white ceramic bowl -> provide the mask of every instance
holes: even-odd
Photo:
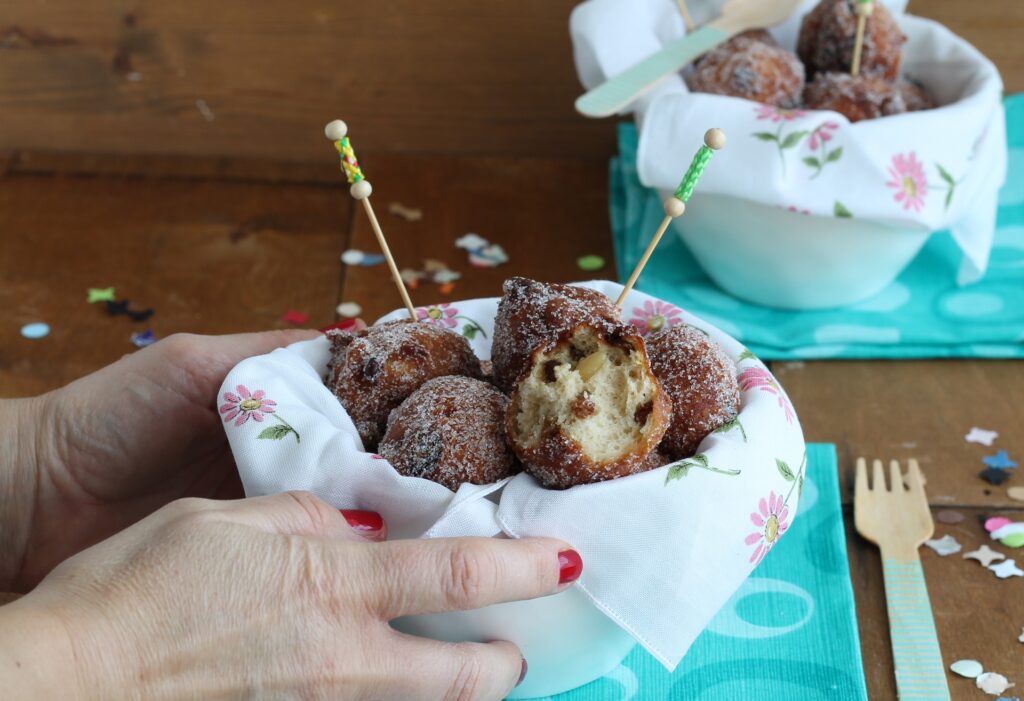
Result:
[[[404,618],[393,621],[393,626],[402,632],[438,640],[453,642],[468,641],[485,642],[498,639],[515,641],[529,663],[529,672],[521,685],[507,697],[513,699],[551,696],[586,684],[607,674],[619,664],[636,644],[632,637],[594,607],[584,595],[573,587],[555,596],[490,606],[484,609]]]
[[[856,303],[879,292],[896,278],[924,246],[930,234],[927,229],[899,227],[857,219],[842,219],[801,214],[747,200],[721,195],[694,193],[685,215],[673,221],[673,230],[687,245],[700,265],[714,282],[732,295],[760,305],[788,309],[824,309]],[[672,192],[660,191],[662,198],[670,196]]]

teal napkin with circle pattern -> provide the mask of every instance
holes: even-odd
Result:
[[[872,298],[850,307],[819,311],[791,311],[771,309],[744,302],[725,293],[707,277],[677,235],[666,236],[641,276],[636,288],[687,309],[742,341],[761,359],[984,357],[1024,358],[1024,93],[1005,98],[1009,159],[1007,181],[1000,194],[997,226],[989,267],[983,279],[963,288],[955,283],[962,255],[947,231],[935,233],[918,256],[896,281]],[[616,260],[621,279],[624,283],[664,215],[657,194],[641,185],[636,172],[637,133],[633,124],[621,124],[619,130],[619,154],[611,163],[610,205]]]
[[[609,675],[583,687],[547,699],[551,701],[748,701],[761,698],[806,701],[832,699],[855,701],[867,700],[852,589],[850,581],[834,444],[808,444],[807,480],[794,524],[701,635],[672,674],[639,646]]]

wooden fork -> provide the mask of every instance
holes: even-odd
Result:
[[[950,694],[930,603],[917,549],[935,532],[924,489],[924,480],[916,460],[910,458],[905,482],[899,461],[890,462],[890,484],[887,490],[882,460],[873,460],[873,485],[869,487],[866,459],[857,458],[854,507],[856,529],[862,536],[878,545],[881,551],[885,589],[899,699],[950,700]]]

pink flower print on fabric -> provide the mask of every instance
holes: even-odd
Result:
[[[750,563],[758,564],[789,528],[788,518],[789,512],[782,495],[777,495],[772,490],[766,500],[763,496],[759,502],[757,510],[751,513],[750,518],[753,525],[758,529],[747,536],[744,541],[745,545],[750,546],[757,544],[749,559]]]
[[[245,386],[241,384],[235,387],[237,394],[232,392],[225,392],[223,396],[224,403],[219,409],[225,423],[235,420],[235,426],[241,426],[251,418],[255,421],[262,422],[265,414],[275,412],[276,402],[268,398],[263,390],[252,392]]]
[[[892,180],[885,182],[886,186],[895,189],[894,198],[896,202],[903,204],[903,209],[918,212],[924,207],[928,188],[923,164],[917,160],[915,153],[912,151],[906,154],[896,154],[893,158],[888,170]]]
[[[757,120],[768,120],[774,123],[793,121],[806,115],[805,111],[797,109],[789,109],[779,108],[769,105],[760,105],[755,108],[756,116]]]
[[[776,395],[779,406],[783,409],[787,422],[792,423],[794,413],[791,405],[782,392],[781,388],[769,372],[761,367],[746,367],[739,375],[737,379],[741,390],[746,391],[755,389]]]
[[[823,148],[826,143],[832,139],[833,135],[831,132],[836,131],[840,126],[837,122],[827,121],[812,131],[808,139],[808,146],[812,151],[817,150],[820,144]]]
[[[444,303],[427,307],[421,307],[416,309],[417,319],[423,321],[443,326],[449,328],[455,328],[457,324],[455,318],[458,313],[458,309],[450,304]]]
[[[682,323],[682,313],[680,309],[670,304],[658,300],[653,302],[648,300],[640,307],[633,307],[633,318],[630,319],[630,323],[635,326],[642,335],[656,332],[664,328],[674,326]]]

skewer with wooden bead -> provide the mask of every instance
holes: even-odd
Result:
[[[873,0],[856,0],[855,11],[857,18],[851,67],[851,75],[856,76],[859,74],[863,48],[863,42],[867,19],[873,12]]]
[[[353,199],[361,202],[366,213],[391,275],[393,281],[412,320],[417,320],[416,311],[390,250],[370,202],[372,187],[360,168],[350,141],[347,135],[347,124],[341,120],[333,120],[325,126],[325,136],[333,142],[341,160],[341,167],[350,186],[350,193]]]
[[[686,205],[700,177],[714,152],[724,147],[726,140],[724,132],[716,127],[707,131],[704,136],[704,143],[698,150],[675,192],[663,202],[665,217],[659,226],[638,263],[631,274],[615,304],[621,308],[625,300],[673,219],[682,216],[686,209]]]

